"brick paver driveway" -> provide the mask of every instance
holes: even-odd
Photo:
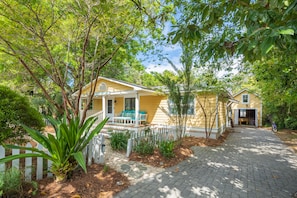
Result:
[[[235,128],[235,132],[231,134],[225,144],[219,147],[193,147],[195,153],[194,157],[182,162],[176,166],[168,169],[152,178],[144,180],[114,196],[117,197],[133,197],[137,198],[154,197],[182,197],[186,198],[193,197],[248,197],[252,198],[257,197],[262,198],[266,197],[285,198],[292,197],[292,194],[297,191],[297,156],[286,146],[270,131],[254,128]]]

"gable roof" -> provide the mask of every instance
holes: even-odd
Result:
[[[235,97],[241,94],[246,91],[246,92],[251,93],[260,98],[260,97],[257,93],[253,93],[253,92],[246,88],[239,91],[239,92],[233,95],[233,97]]]
[[[108,78],[100,76],[97,79],[97,83],[100,80],[104,80],[115,83],[132,88],[133,90],[138,91],[140,90],[143,91],[155,93],[155,91],[144,86],[139,85],[127,82],[124,81],[111,78]],[[85,89],[89,87],[90,85],[91,87],[91,82],[87,84],[81,89]],[[78,90],[71,95],[75,95],[74,96],[78,94]],[[92,82],[94,84],[96,80],[95,78]]]

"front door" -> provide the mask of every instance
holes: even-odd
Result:
[[[111,121],[112,117],[113,119],[114,113],[114,99],[107,99],[106,106],[106,117],[109,117]]]

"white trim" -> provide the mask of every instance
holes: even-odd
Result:
[[[259,94],[251,92],[251,91],[245,88],[245,89],[240,90],[240,91],[235,94],[233,94],[233,98],[241,94],[246,91],[247,92],[249,93],[247,94],[252,94],[258,97],[259,98],[260,98]]]
[[[239,111],[237,110],[255,110],[255,119],[259,119],[258,118],[258,114],[257,113],[258,109],[256,108],[236,108],[238,109],[234,109],[234,114],[235,112],[234,118],[235,120],[234,125],[239,125],[238,118],[239,120]],[[236,117],[236,110],[238,112]],[[256,125],[256,120],[255,121],[255,127]],[[236,120],[237,118],[237,122],[236,124]],[[259,126],[259,123],[258,124]]]
[[[157,93],[156,91],[152,90],[151,90],[148,88],[141,86],[135,85],[129,84],[131,83],[126,83],[122,81],[120,81],[113,79],[102,77],[101,76],[97,78],[97,84],[101,79],[104,80],[118,84],[133,88],[134,93],[135,91],[139,91],[140,90],[153,93]],[[91,82],[89,83],[84,86],[83,86],[82,90],[83,90],[87,88],[91,85]],[[74,96],[76,96],[77,95],[79,91],[77,91],[72,94]],[[96,80],[95,78],[92,82],[94,85],[95,87],[95,84],[94,84]],[[109,93],[105,95],[110,95],[110,93],[108,92],[103,92],[105,93]],[[121,94],[123,93],[113,92],[111,93],[116,93]],[[98,89],[97,85],[96,88],[97,89]]]
[[[106,117],[106,96],[103,96],[102,99],[102,105],[103,119],[107,118]]]
[[[242,94],[241,96],[241,100],[242,104],[249,104],[250,100],[250,95],[248,94]],[[244,102],[244,96],[247,96],[247,102]]]
[[[135,123],[136,121],[135,126],[138,126],[139,124],[139,112],[140,108],[139,110],[140,104],[140,99],[138,94],[136,92],[135,101]]]

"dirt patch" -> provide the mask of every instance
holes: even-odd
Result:
[[[297,153],[297,130],[296,130],[283,129],[279,131],[275,134],[286,144],[296,153]]]
[[[107,167],[103,165],[93,164],[88,169],[87,175],[81,170],[75,171],[71,179],[64,183],[56,183],[53,178],[46,178],[38,181],[38,192],[33,198],[70,198],[91,198],[102,197],[106,198],[111,197],[117,193],[128,187],[130,183],[127,178],[127,177],[111,168]],[[33,187],[27,186],[31,188],[24,190],[27,192],[31,192]]]
[[[38,181],[38,194],[31,197],[35,198],[39,197],[44,198],[98,198],[96,197],[105,198],[113,197],[117,193],[128,187],[130,183],[126,176],[109,167],[102,165],[94,164],[87,168],[89,172],[85,173],[81,170],[75,171],[71,179],[65,183],[56,183],[52,178],[48,178]],[[130,156],[129,160],[136,161],[157,167],[168,167],[173,166],[191,156],[193,152],[190,148],[193,146],[217,146],[223,143],[231,131],[227,130],[218,140],[190,137],[183,138],[181,146],[174,149],[175,157],[171,159],[166,159],[156,150],[152,156],[141,156],[135,153]],[[34,189],[28,187],[24,192],[30,192]]]

